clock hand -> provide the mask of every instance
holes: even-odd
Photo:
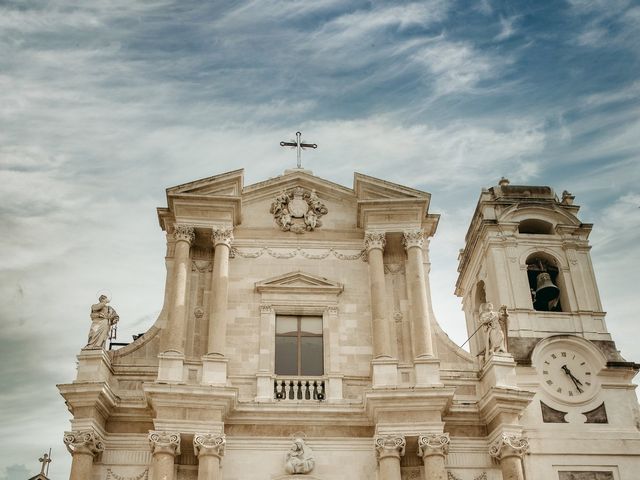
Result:
[[[561,367],[565,374],[567,374],[572,381],[576,387],[576,388],[579,393],[583,393],[583,391],[580,387],[582,384],[571,372],[566,365],[564,365]]]

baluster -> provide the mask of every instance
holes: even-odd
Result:
[[[283,399],[284,397],[284,382],[280,380],[275,380],[274,383],[276,398],[277,399]]]
[[[317,391],[317,399],[320,400],[324,400],[325,396],[325,390],[324,392],[325,385],[324,381],[320,381],[318,382]]]
[[[288,380],[284,380],[285,388],[285,393],[286,391],[285,398],[286,399],[290,399],[291,397],[291,388],[290,381]]]
[[[304,399],[306,400],[310,400],[311,398],[311,391],[312,387],[311,386],[311,382],[307,381],[304,381]]]

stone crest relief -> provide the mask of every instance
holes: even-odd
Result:
[[[301,187],[296,187],[290,192],[281,191],[271,205],[270,212],[274,217],[275,221],[282,231],[290,231],[299,234],[319,228],[322,224],[320,218],[329,212],[328,210],[318,197],[315,190],[306,191]]]

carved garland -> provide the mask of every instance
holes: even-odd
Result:
[[[112,472],[113,471],[109,468],[108,467],[107,472],[106,480],[147,480],[148,478],[148,469],[143,471],[143,472],[138,475],[134,477],[126,477],[118,475]]]
[[[341,253],[335,249],[331,248],[325,252],[318,254],[311,254],[299,247],[295,249],[285,252],[278,252],[268,247],[262,247],[256,251],[250,252],[242,251],[232,246],[230,257],[238,256],[243,258],[254,259],[266,254],[274,258],[283,259],[289,259],[298,256],[313,260],[323,260],[331,255],[341,260],[353,260],[364,259],[365,255],[365,251],[363,250],[355,254],[350,255]]]
[[[461,478],[457,476],[450,472],[447,472],[447,479],[450,480],[462,480]],[[486,472],[482,472],[481,474],[476,477],[474,477],[474,480],[487,480],[487,476]]]

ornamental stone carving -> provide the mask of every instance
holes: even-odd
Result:
[[[379,231],[367,231],[364,238],[365,250],[368,252],[373,249],[377,249],[384,250],[386,243],[386,236],[385,232]]]
[[[415,247],[422,248],[424,243],[424,232],[421,230],[412,230],[403,232],[403,246],[407,249]]]
[[[290,194],[282,190],[271,204],[270,213],[273,214],[275,221],[282,231],[290,231],[299,234],[319,228],[322,224],[320,218],[328,213],[328,209],[319,199],[315,190],[306,191],[301,187],[297,186]]]
[[[376,455],[379,460],[386,457],[391,456],[398,458],[405,455],[406,439],[401,435],[389,434],[387,435],[376,436],[375,441]]]
[[[80,431],[68,431],[64,433],[63,441],[68,450],[71,454],[82,453],[96,455],[104,450],[104,446],[102,438],[93,430],[84,430]]]
[[[423,457],[433,455],[439,455],[443,456],[447,455],[449,450],[450,438],[448,433],[443,433],[441,434],[434,434],[420,435],[418,439],[418,456]]]
[[[313,453],[310,447],[306,444],[302,438],[299,437],[294,439],[291,449],[287,453],[285,459],[285,471],[289,474],[306,474],[311,472],[315,465],[315,461]]]
[[[174,455],[180,455],[180,434],[178,433],[155,431],[151,431],[148,438],[151,446],[152,454],[159,453],[168,453]]]
[[[529,444],[528,439],[520,435],[513,435],[503,434],[489,447],[489,455],[499,460],[508,457],[516,456],[520,458],[524,455],[528,453],[530,447]]]
[[[194,238],[195,238],[194,227],[190,225],[182,224],[176,224],[174,230],[174,239],[177,241],[185,241],[189,243],[193,242]]]
[[[196,456],[212,455],[221,458],[224,456],[226,443],[226,438],[224,434],[220,435],[207,433],[205,434],[195,434],[193,442]]]
[[[215,226],[212,231],[212,240],[214,247],[220,244],[224,244],[230,248],[233,240],[233,228],[229,226]]]

